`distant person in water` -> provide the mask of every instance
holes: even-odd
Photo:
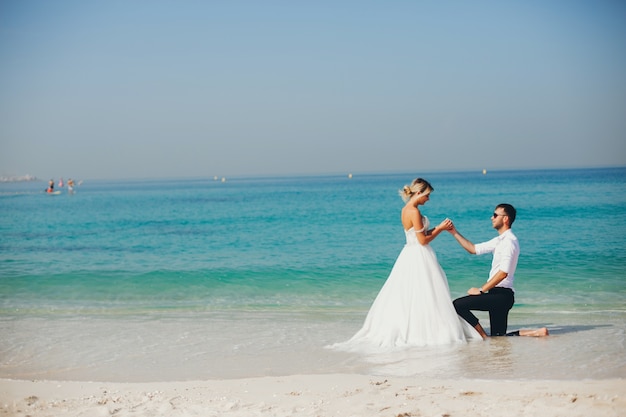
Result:
[[[457,298],[453,303],[457,313],[479,332],[483,338],[488,337],[479,320],[470,310],[489,311],[491,336],[547,336],[549,331],[545,328],[526,330],[520,330],[507,334],[508,315],[515,302],[513,284],[520,251],[518,240],[511,229],[513,223],[516,217],[516,210],[511,204],[499,204],[495,209],[491,218],[493,228],[497,230],[499,235],[489,241],[478,244],[474,244],[461,235],[453,224],[448,230],[463,248],[472,254],[493,253],[492,265],[487,282],[478,287],[470,288],[467,292],[467,296]]]
[[[46,190],[47,193],[53,193],[54,191],[54,181],[55,180],[51,179],[48,184],[48,188]]]
[[[73,179],[69,178],[67,182],[67,186],[69,194],[74,192],[74,183]]]

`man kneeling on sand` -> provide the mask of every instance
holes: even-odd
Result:
[[[483,338],[487,338],[487,334],[471,310],[488,311],[491,325],[491,336],[530,336],[539,337],[548,335],[548,330],[544,328],[528,330],[523,330],[507,333],[508,314],[514,303],[514,292],[513,283],[520,250],[518,241],[511,228],[516,216],[516,210],[511,204],[499,204],[495,209],[491,218],[493,228],[498,231],[498,236],[486,242],[474,244],[461,235],[454,225],[448,230],[465,250],[472,254],[493,253],[492,265],[487,282],[478,288],[474,287],[467,291],[468,295],[454,300],[454,306],[458,314],[477,330]]]

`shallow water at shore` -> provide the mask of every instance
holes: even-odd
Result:
[[[325,373],[358,373],[378,375],[446,378],[533,379],[600,379],[625,377],[626,373],[624,342],[626,315],[622,312],[609,312],[553,314],[547,323],[543,315],[511,315],[511,329],[534,327],[547,324],[552,335],[543,338],[521,337],[492,338],[487,341],[431,348],[415,348],[393,353],[365,356],[333,351],[324,347],[350,334],[360,325],[361,314],[338,311],[315,312],[241,312],[198,313],[191,316],[131,317],[120,318],[100,317],[2,319],[0,326],[12,335],[11,342],[3,342],[2,356],[12,360],[3,362],[0,369],[4,378],[28,379],[126,381],[130,382],[180,380],[223,379],[260,376]]]

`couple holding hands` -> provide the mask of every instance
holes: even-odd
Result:
[[[428,218],[422,215],[419,208],[429,200],[433,187],[425,179],[417,178],[409,185],[404,186],[400,193],[405,203],[401,213],[401,220],[406,236],[406,243],[395,262],[387,279],[370,308],[362,328],[348,341],[337,346],[352,350],[367,347],[377,350],[413,346],[438,345],[477,339],[477,341],[489,337],[472,310],[489,311],[491,336],[547,336],[549,331],[545,328],[507,332],[508,314],[514,303],[514,286],[515,272],[520,252],[519,243],[511,228],[516,216],[516,209],[511,204],[498,204],[491,218],[493,227],[499,235],[486,242],[474,244],[459,233],[451,220],[447,219],[431,229]],[[492,253],[493,259],[488,279],[480,285],[469,289],[466,296],[458,298],[452,302],[446,276],[429,244],[441,233],[446,231],[452,234],[458,243],[469,253],[478,255]]]

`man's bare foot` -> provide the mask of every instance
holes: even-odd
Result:
[[[545,327],[541,327],[543,328],[528,330],[520,330],[520,336],[538,337],[542,337],[550,335],[549,334],[549,330]]]

